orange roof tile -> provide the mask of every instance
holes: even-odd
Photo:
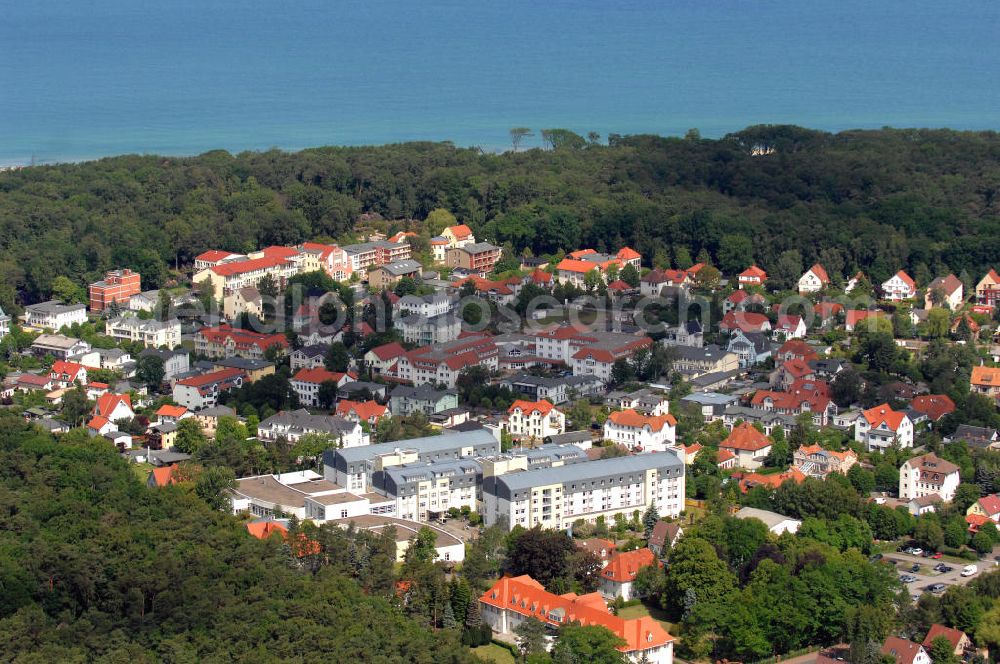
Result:
[[[384,416],[387,411],[387,407],[372,400],[364,401],[358,401],[344,400],[337,404],[336,415],[346,416],[352,413],[356,415],[360,420],[366,421],[377,420]]]
[[[600,268],[601,264],[593,262],[569,258],[565,258],[557,265],[557,269],[561,271],[574,272],[586,274],[592,270]]]
[[[123,402],[131,409],[132,407],[130,395],[126,394],[106,393],[97,398],[93,414],[106,417],[112,413],[119,403]]]
[[[758,451],[770,446],[772,443],[765,435],[748,423],[744,422],[734,428],[728,437],[720,444],[720,448],[725,449],[754,451]]]
[[[299,370],[292,378],[293,381],[298,381],[308,383],[315,383],[319,384],[328,381],[339,382],[346,376],[356,380],[356,376],[350,372],[345,373],[341,372],[332,372],[322,367],[315,368],[304,368]]]
[[[884,421],[889,430],[896,431],[905,417],[905,413],[892,410],[888,403],[884,403],[870,409],[863,411],[863,415],[869,424],[871,428],[876,428],[881,426]]]
[[[828,275],[826,271],[818,262],[811,267],[809,271],[813,273],[820,281],[823,284],[829,284],[830,280]]]
[[[445,230],[450,230],[451,234],[454,235],[457,240],[462,240],[472,235],[472,231],[467,224],[460,224],[449,227],[449,228]]]
[[[177,406],[168,404],[164,404],[157,410],[155,414],[162,417],[167,417],[178,418],[182,416],[187,412],[187,408],[182,406]]]
[[[947,395],[941,394],[932,394],[914,397],[911,402],[911,408],[919,412],[926,414],[929,420],[936,421],[945,415],[955,411],[956,407],[953,401]]]
[[[652,551],[646,547],[632,551],[615,553],[600,575],[605,579],[619,583],[632,582],[641,568],[658,563]]]
[[[161,487],[178,483],[179,481],[175,471],[177,467],[172,465],[173,466],[165,466],[152,469],[151,474],[154,486]]]
[[[940,624],[933,624],[929,630],[922,644],[925,648],[929,648],[935,639],[942,637],[946,639],[952,646],[956,650],[959,646],[961,641],[966,635],[963,631],[945,626]]]
[[[653,431],[657,432],[663,429],[664,425],[675,426],[677,422],[673,415],[669,414],[658,416],[649,416],[643,415],[632,409],[627,409],[620,411],[616,411],[609,414],[608,419],[615,424],[625,427],[634,428],[642,428],[647,426]]]
[[[221,276],[231,276],[248,272],[272,268],[286,263],[287,259],[280,257],[265,256],[261,258],[241,261],[236,261],[213,266],[209,269]]]
[[[996,367],[978,366],[974,366],[972,370],[970,382],[974,385],[985,387],[996,388],[1000,389],[1000,368]]]
[[[635,250],[630,247],[623,247],[617,254],[617,258],[623,261],[635,260],[636,259],[641,259],[641,254]]]
[[[747,279],[757,279],[763,281],[767,279],[767,273],[762,269],[755,265],[753,265],[742,272],[738,276],[740,280]]]
[[[539,411],[542,415],[546,415],[553,410],[556,406],[544,399],[539,401],[515,400],[508,409],[508,414],[512,414],[516,409],[520,409],[522,413],[530,413],[534,411]]]

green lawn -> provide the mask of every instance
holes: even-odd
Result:
[[[133,471],[138,478],[144,483],[147,481],[149,474],[153,468],[152,464],[144,463],[132,463],[131,466]]]
[[[635,605],[625,607],[618,611],[618,616],[625,620],[640,618],[648,615],[661,624],[661,625],[669,634],[676,634],[676,626],[667,620],[665,612],[659,606],[650,606],[640,603]]]
[[[497,664],[515,664],[515,660],[511,653],[506,649],[495,644],[490,644],[471,649],[472,653],[485,662],[491,662]]]

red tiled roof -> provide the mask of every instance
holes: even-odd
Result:
[[[558,270],[563,271],[574,272],[586,274],[592,270],[605,267],[605,265],[594,262],[569,258],[564,258],[557,266]]]
[[[848,310],[846,313],[846,317],[845,321],[847,326],[855,326],[862,321],[872,317],[880,318],[884,316],[884,312],[877,310]]]
[[[124,402],[132,410],[131,398],[129,394],[106,393],[98,397],[94,410],[94,414],[106,417],[111,414],[120,402]]]
[[[756,279],[763,281],[767,279],[767,273],[762,269],[755,265],[753,265],[742,272],[738,276],[741,280],[745,278]]]
[[[220,250],[208,250],[195,257],[195,261],[217,262],[225,259],[234,254],[231,252]]]
[[[221,345],[225,344],[228,339],[232,339],[236,347],[240,349],[245,349],[255,346],[262,351],[271,346],[278,345],[284,348],[288,347],[288,341],[284,334],[264,334],[231,327],[227,325],[222,325],[215,327],[204,327],[196,333],[208,342]]]
[[[557,626],[578,620],[584,626],[596,625],[605,627],[625,641],[626,645],[618,649],[624,652],[635,651],[664,646],[674,640],[658,622],[649,617],[626,620],[609,613],[605,602],[598,593],[579,596],[572,593],[557,595],[547,592],[544,587],[529,576],[503,577],[479,598],[481,602],[501,610],[510,610],[524,616],[533,616],[542,621]],[[551,619],[557,609],[562,609],[562,621],[555,621]]]
[[[972,369],[970,382],[974,385],[992,388],[1000,388],[1000,367],[975,366]]]
[[[177,406],[168,404],[164,404],[157,410],[155,414],[162,417],[167,417],[178,418],[182,416],[187,412],[187,408],[182,406]]]
[[[70,382],[76,380],[78,374],[84,367],[80,364],[74,362],[70,362],[62,360],[56,360],[53,364],[50,371],[50,375],[54,375],[54,378],[61,380],[61,375],[67,375]]]
[[[93,430],[98,431],[105,426],[111,422],[105,417],[99,415],[95,416],[88,422],[87,427]]]
[[[808,270],[811,272],[819,279],[822,284],[829,284],[830,280],[828,275],[826,271],[820,263],[816,263]]]
[[[895,659],[896,664],[912,664],[914,660],[922,648],[920,645],[908,640],[897,637],[888,637],[885,642],[880,651],[884,655],[889,655]]]
[[[996,494],[992,494],[980,498],[977,502],[983,511],[988,515],[1000,514],[1000,495]]]
[[[153,484],[158,487],[167,486],[173,484],[177,484],[179,481],[176,475],[176,470],[177,466],[172,465],[170,466],[165,466],[152,469],[151,476],[153,480]]]
[[[956,408],[955,404],[947,395],[941,394],[932,394],[914,397],[911,402],[911,407],[917,411],[926,414],[928,419],[935,422],[945,415],[954,412]]]
[[[720,324],[720,330],[733,330],[738,329],[744,332],[758,332],[763,330],[770,325],[768,317],[763,314],[752,312],[743,312],[729,311],[723,318]]]
[[[728,437],[720,444],[720,448],[737,450],[756,451],[769,447],[772,443],[765,435],[753,427],[751,424],[744,422],[734,428]]]
[[[898,277],[912,289],[915,289],[915,281],[905,271],[901,270],[894,275]]]
[[[530,277],[531,281],[537,284],[547,284],[551,282],[553,275],[539,268],[537,268],[531,273]]]
[[[980,528],[987,523],[992,523],[993,521],[988,517],[976,514],[969,514],[965,516],[965,521],[969,524],[968,531],[973,534],[979,531]]]
[[[896,431],[905,417],[905,413],[892,410],[888,403],[884,403],[870,409],[863,411],[863,416],[868,422],[870,427],[874,429],[880,426],[884,421],[890,430]]]
[[[608,564],[601,573],[602,578],[619,583],[633,582],[641,568],[658,563],[652,551],[647,548],[642,548],[631,551],[615,553],[610,560]]]
[[[452,235],[458,240],[464,239],[472,235],[472,231],[466,224],[460,224],[449,227],[447,230],[450,230]]]
[[[299,251],[295,248],[283,246],[269,246],[261,250],[261,253],[268,258],[277,258],[286,259],[299,254]]]
[[[534,411],[539,411],[542,415],[546,415],[556,407],[547,400],[543,399],[538,401],[515,400],[508,409],[508,414],[512,414],[516,409],[520,409],[522,413],[530,413]]]
[[[776,329],[788,331],[793,331],[797,329],[802,320],[801,317],[793,315],[782,315],[777,318],[776,325]]]
[[[933,624],[930,628],[923,642],[924,648],[929,648],[936,638],[943,637],[952,645],[953,649],[958,649],[961,641],[966,635],[963,631],[945,626],[940,624]]]
[[[200,375],[178,380],[175,384],[199,388],[215,383],[234,379],[240,376],[246,376],[245,372],[239,369],[233,368],[226,368]]]
[[[805,481],[806,477],[801,471],[794,467],[786,471],[781,473],[765,475],[757,473],[737,474],[739,479],[739,486],[742,493],[746,493],[751,489],[757,486],[763,486],[772,489],[777,489],[788,480],[800,484]]]
[[[285,258],[265,256],[261,258],[238,261],[216,265],[210,268],[212,271],[221,276],[231,276],[256,270],[272,268],[287,262]]]
[[[632,428],[642,428],[648,425],[651,430],[657,432],[662,430],[665,425],[676,426],[676,420],[673,415],[669,414],[658,416],[646,416],[639,413],[633,409],[627,409],[620,411],[616,411],[609,414],[608,419],[613,423],[620,426]]]
[[[823,318],[823,319],[830,318],[838,314],[844,310],[844,308],[842,304],[834,302],[819,302],[813,308],[815,313]]]
[[[641,259],[641,254],[633,249],[629,247],[623,247],[617,254],[617,258],[623,261],[635,260],[636,259]]]
[[[393,343],[384,344],[371,349],[372,353],[382,361],[398,357],[405,354],[406,350],[397,342],[391,342]]]
[[[327,381],[339,382],[346,376],[356,380],[357,376],[350,372],[345,373],[341,372],[332,372],[322,367],[315,368],[301,368],[292,378],[293,381],[320,384]]]
[[[813,348],[804,340],[797,338],[793,338],[783,343],[778,352],[779,355],[792,354],[800,358],[808,360],[818,358],[817,354]]]
[[[262,540],[267,539],[273,534],[278,533],[282,539],[287,539],[288,535],[288,530],[282,525],[276,522],[270,521],[263,521],[245,524],[250,535]],[[320,552],[320,546],[316,541],[307,540],[304,534],[299,533],[300,549],[296,554],[300,557],[311,554],[316,554]]]
[[[337,405],[336,414],[342,416],[346,416],[353,413],[361,420],[365,421],[378,420],[387,413],[387,407],[372,400],[364,401],[360,401],[342,400]]]

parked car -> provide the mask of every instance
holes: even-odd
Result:
[[[911,566],[910,571],[914,573],[919,572],[921,568],[920,563],[916,563]]]
[[[900,575],[900,581],[905,584],[911,583],[916,581],[916,577],[908,574]]]
[[[942,553],[940,552],[936,552],[930,557],[933,559],[939,559],[942,557]]]
[[[934,593],[939,593],[944,591],[946,587],[945,584],[937,583],[929,586],[928,590]]]
[[[918,556],[922,555],[924,551],[920,548],[918,547],[914,547],[907,552],[911,554],[911,555]]]
[[[939,572],[943,572],[944,570],[947,566],[943,563],[939,563],[933,567],[933,571]]]
[[[971,564],[964,567],[961,573],[961,577],[969,577],[975,575],[978,571],[977,565]]]

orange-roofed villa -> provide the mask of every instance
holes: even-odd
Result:
[[[883,449],[891,447],[897,440],[901,448],[908,448],[913,446],[914,429],[912,422],[904,412],[893,410],[887,402],[864,411],[855,423],[855,440],[864,443],[869,451],[876,449]]]
[[[653,552],[646,547],[631,551],[614,553],[608,563],[601,572],[600,586],[599,591],[603,596],[611,600],[621,596],[626,601],[633,599],[632,585],[641,569],[651,565],[660,565]]]
[[[641,452],[661,452],[674,445],[676,438],[676,419],[669,413],[661,415],[643,415],[632,408],[610,413],[604,425],[604,438],[627,447],[632,451]]]
[[[734,427],[729,436],[719,446],[720,451],[729,451],[736,459],[736,465],[748,470],[755,470],[763,465],[764,460],[771,450],[772,442],[767,436],[748,423],[744,422]]]
[[[512,436],[522,438],[542,439],[550,436],[565,433],[565,414],[546,399],[537,401],[516,400],[508,409],[506,424],[507,429]]]
[[[527,575],[502,578],[479,598],[482,618],[495,632],[506,635],[513,635],[515,628],[528,618],[533,617],[556,629],[565,624],[577,622],[585,626],[603,626],[625,642],[619,649],[631,663],[672,664],[674,638],[664,630],[660,623],[648,616],[627,620],[611,614],[604,599],[597,592],[584,595],[570,593],[556,595],[546,591],[542,585]]]

